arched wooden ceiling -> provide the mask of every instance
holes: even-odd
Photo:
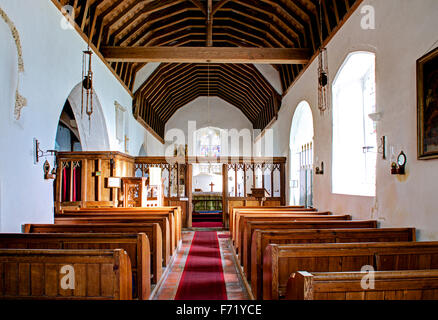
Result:
[[[66,5],[73,7],[76,25],[98,51],[106,47],[247,47],[270,48],[308,48],[312,53],[316,53],[322,42],[330,36],[335,29],[361,0],[95,0],[51,0],[60,8]],[[134,113],[145,126],[153,129],[158,136],[163,137],[165,123],[176,110],[197,97],[208,94],[208,77],[206,73],[208,66],[204,64],[165,63],[160,65],[134,94]],[[280,105],[279,101],[280,97],[253,65],[210,64],[210,95],[218,96],[239,108],[257,128],[263,129],[275,117]],[[143,62],[111,62],[111,68],[128,89],[132,92],[138,71],[145,66]],[[301,64],[279,64],[274,66],[279,73],[283,89],[287,90],[305,66]],[[322,21],[320,17],[320,1],[322,5]],[[210,12],[208,5],[211,1]]]

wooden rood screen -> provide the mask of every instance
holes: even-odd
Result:
[[[162,169],[162,178],[164,182],[164,206],[180,206],[182,210],[183,227],[191,227],[192,201],[192,172],[194,163],[216,163],[222,165],[223,186],[223,199],[222,206],[224,214],[224,225],[228,226],[228,216],[229,208],[240,206],[274,206],[285,205],[286,183],[285,168],[286,158],[236,158],[230,157],[218,158],[182,157],[177,158],[155,157],[133,157],[117,152],[60,152],[57,156],[57,177],[55,193],[55,210],[58,214],[62,209],[106,207],[118,207],[123,206],[124,193],[123,186],[120,188],[109,185],[109,178],[121,178],[146,177],[150,167],[158,167]],[[252,188],[266,189],[268,195],[263,199],[252,196]]]
[[[191,226],[191,202],[192,196],[191,173],[192,167],[185,161],[176,161],[176,159],[168,159],[165,157],[137,157],[135,160],[134,177],[147,177],[149,167],[157,167],[161,168],[162,179],[164,187],[163,191],[164,195],[164,206],[181,206],[183,226]]]
[[[231,157],[217,158],[189,157],[183,158],[167,159],[164,157],[137,157],[135,160],[135,176],[139,177],[143,177],[147,174],[149,167],[160,167],[162,170],[162,177],[164,181],[164,189],[165,205],[172,206],[180,206],[183,211],[183,216],[188,226],[191,226],[192,202],[192,164],[197,163],[214,163],[222,165],[222,186],[223,200],[222,204],[223,212],[228,214],[228,208],[238,206],[254,206],[267,205],[274,206],[285,205],[285,191],[286,185],[285,168],[286,158],[235,158]],[[264,188],[268,192],[268,196],[262,200],[258,198],[251,196],[252,188]],[[224,214],[224,225],[228,226],[228,215]]]

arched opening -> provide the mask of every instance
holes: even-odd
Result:
[[[292,205],[303,205],[309,207],[313,205],[313,142],[314,132],[312,112],[310,106],[306,101],[302,101],[296,109],[292,121],[290,137],[290,149],[289,196],[289,203]]]
[[[59,122],[57,132],[55,143],[55,150],[63,152],[82,151],[82,148],[77,123],[70,105],[69,101],[67,100],[62,111]]]
[[[147,154],[144,144],[142,144],[138,153],[138,156],[142,157],[145,156],[143,157],[147,156]]]
[[[375,124],[368,115],[375,113],[376,100],[375,89],[376,85],[375,76],[375,54],[370,52],[353,52],[348,56],[338,72],[333,85],[333,146],[332,193],[366,196],[375,196],[376,182],[377,137]]]
[[[93,112],[90,118],[87,115],[82,109],[81,103],[82,99],[82,83],[78,83],[73,89],[68,97],[66,102],[70,107],[71,112],[76,122],[78,138],[80,140],[82,151],[106,151],[110,150],[109,137],[107,128],[101,104],[95,92],[93,94]],[[63,114],[61,112],[61,120]]]

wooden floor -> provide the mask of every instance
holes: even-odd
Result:
[[[217,231],[222,261],[222,264],[226,286],[227,296],[228,300],[248,300],[252,298],[248,291],[238,267],[233,249],[230,240],[229,231]],[[173,300],[176,294],[181,277],[195,232],[196,231],[183,231],[182,236],[182,243],[172,263],[166,271],[161,282],[157,286],[155,290],[153,291],[151,299],[154,300]]]

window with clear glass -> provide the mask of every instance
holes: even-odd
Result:
[[[377,148],[376,126],[368,115],[376,112],[376,98],[375,89],[376,85],[375,74],[375,54],[367,52],[356,52],[349,55],[338,73],[332,88],[333,110],[333,151],[332,174],[332,193],[366,196],[375,196],[376,184],[376,170]]]

